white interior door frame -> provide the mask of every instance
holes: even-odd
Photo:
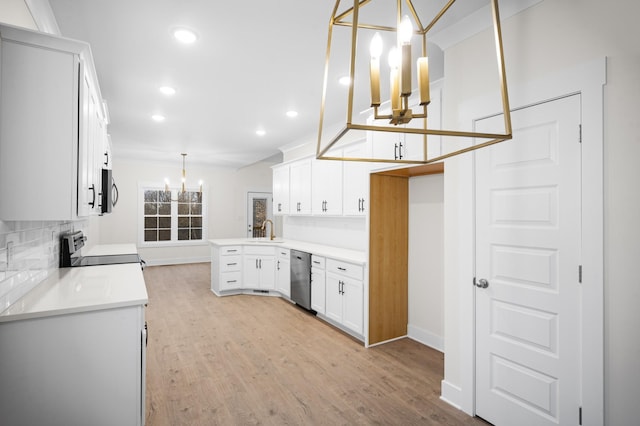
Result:
[[[582,376],[583,425],[604,423],[604,234],[603,112],[604,106],[603,87],[606,83],[606,58],[600,58],[560,72],[556,72],[529,84],[510,86],[510,100],[513,107],[518,108],[577,93],[581,94],[582,102],[581,120],[582,124],[582,205],[590,207],[583,209],[581,254],[583,267],[582,326],[581,350],[583,355]],[[458,407],[470,415],[475,415],[475,358],[474,291],[470,281],[474,275],[474,230],[472,225],[474,208],[473,191],[473,158],[470,154],[464,158],[457,159],[458,179],[456,202],[458,228],[457,241],[455,279],[459,292],[459,299],[447,303],[457,303],[452,310],[457,313],[460,353],[450,361],[459,363],[460,383],[449,383],[446,376],[442,385],[442,399]],[[482,117],[477,117],[477,111],[486,111],[487,99],[479,99],[464,105],[460,110],[461,122],[467,125]],[[445,366],[447,362],[447,353],[445,348]]]

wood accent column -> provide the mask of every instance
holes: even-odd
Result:
[[[373,344],[407,335],[408,310],[408,178],[404,177],[376,174],[371,174],[370,179],[370,206],[369,295],[369,344]]]

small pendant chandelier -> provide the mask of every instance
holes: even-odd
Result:
[[[181,186],[180,193],[184,194],[186,191],[186,165],[185,165],[187,153],[181,153],[182,157],[182,169]],[[165,191],[168,192],[170,191],[170,182],[168,178],[165,178]],[[202,193],[203,183],[201,179],[198,184],[199,188],[198,192],[201,194]]]
[[[498,0],[490,0],[491,5],[497,63],[497,76],[504,119],[504,133],[482,133],[470,131],[433,128],[428,125],[430,98],[429,65],[427,51],[427,34],[457,0],[448,0],[442,9],[437,9],[427,16],[420,16],[412,0],[383,1],[379,0],[353,0],[350,6],[349,1],[336,0],[329,24],[323,91],[316,154],[316,158],[333,160],[425,164],[440,161],[449,157],[511,139],[512,135],[509,101],[506,79]],[[399,158],[394,160],[369,157],[357,158],[348,158],[335,154],[336,143],[342,139],[345,143],[364,138],[357,136],[358,131],[400,134],[420,140],[422,145],[423,158],[410,160]],[[346,123],[335,133],[326,130],[325,111],[341,108],[340,104],[327,104],[327,88],[331,74],[330,61],[333,46],[338,50],[346,46],[345,35],[340,40],[338,31],[346,27],[350,32],[349,83],[346,112]],[[474,138],[473,143],[460,148],[458,142],[448,146],[435,156],[428,158],[428,136],[437,140],[454,137],[460,142],[465,138]],[[383,49],[382,34],[392,34],[393,46],[388,53],[389,79],[381,78],[380,60]],[[354,114],[354,92],[362,93],[368,88],[370,92],[370,109]],[[417,39],[421,49],[416,62],[412,64],[412,39]],[[358,41],[362,37],[369,42],[369,52],[364,52]],[[389,89],[389,99],[381,101],[381,86]],[[417,89],[412,88],[413,75],[417,83]],[[361,80],[366,79],[368,70],[369,84],[363,84]],[[426,9],[430,4],[420,3],[421,8]],[[343,138],[352,130],[356,135]],[[363,122],[362,118],[366,113],[367,121]],[[389,25],[389,21],[395,22],[395,26]],[[331,133],[327,138],[322,133]]]

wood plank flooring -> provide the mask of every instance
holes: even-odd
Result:
[[[440,384],[443,374],[443,354],[406,338],[367,350],[358,342],[301,309],[280,298],[245,295],[217,298],[210,290],[210,263],[197,264],[149,267],[143,270],[150,299],[146,312],[149,331],[147,354],[147,390],[146,413],[147,425],[352,425],[369,424],[392,425],[465,425],[486,424],[481,419],[471,417],[439,400]]]

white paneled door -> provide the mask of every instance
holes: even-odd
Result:
[[[581,198],[580,95],[575,95],[518,110],[512,114],[514,139],[476,152],[476,277],[474,281],[476,296],[476,414],[496,425],[579,425],[580,395],[580,312],[581,306],[579,277],[581,230]],[[477,132],[494,131],[502,124],[503,116],[477,121]]]

